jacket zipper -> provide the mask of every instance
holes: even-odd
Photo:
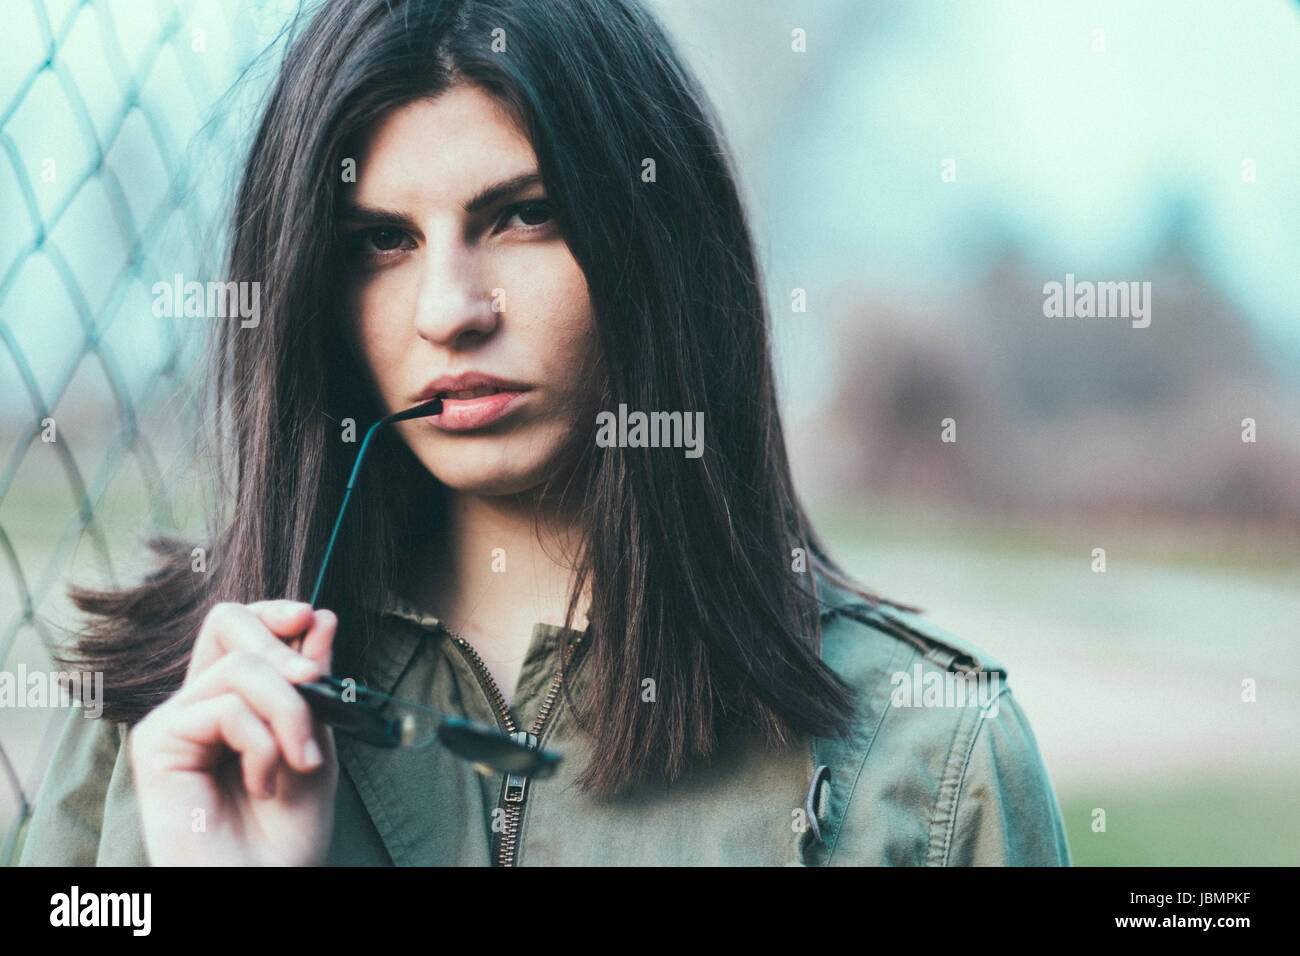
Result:
[[[496,712],[498,720],[502,727],[515,741],[524,743],[531,749],[538,747],[557,698],[561,684],[561,669],[557,668],[530,731],[523,731],[517,726],[501,691],[472,645],[448,629],[453,640],[467,660]],[[497,847],[495,866],[513,867],[517,855],[522,814],[528,790],[528,776],[509,772],[503,784],[500,801],[504,806],[505,816]],[[561,663],[571,663],[571,652],[581,641],[582,635],[578,634],[570,642]]]

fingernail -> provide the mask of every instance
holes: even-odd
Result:
[[[303,750],[304,761],[309,766],[314,767],[322,763],[323,757],[317,742],[313,739],[308,739],[304,745]]]

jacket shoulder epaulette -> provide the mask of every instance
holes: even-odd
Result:
[[[1007,669],[998,659],[972,642],[958,637],[920,614],[883,602],[871,603],[822,579],[818,582],[822,593],[822,619],[841,614],[854,618],[880,631],[910,643],[928,660],[946,670],[969,672],[985,671],[1007,676]]]
[[[872,810],[849,816],[856,792],[858,808],[873,802],[861,780],[870,778],[876,794],[909,792],[916,796],[908,820],[942,849],[944,812],[956,812],[942,801],[939,793],[917,785],[914,766],[899,755],[930,765],[926,780],[942,780],[942,794],[958,794],[975,732],[986,725],[977,715],[986,710],[981,689],[974,692],[982,707],[896,704],[894,694],[900,677],[913,679],[914,669],[929,671],[928,678],[942,672],[971,675],[988,673],[994,699],[1002,698],[1006,667],[982,648],[945,630],[923,614],[819,581],[819,596],[822,606],[822,657],[855,692],[857,715],[850,734],[815,737],[812,744],[813,798],[807,802],[818,814],[820,841],[810,837],[802,847],[804,864],[825,865],[838,851],[842,859],[868,859]],[[914,859],[918,864],[932,858],[932,849]],[[864,770],[870,754],[877,754],[871,772]]]
[[[927,658],[945,669],[960,671],[982,671],[1007,675],[1007,668],[992,655],[972,642],[958,637],[921,615],[882,602],[874,609],[886,623],[886,629],[917,646]]]

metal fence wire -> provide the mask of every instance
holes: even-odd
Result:
[[[185,387],[203,330],[180,319],[154,317],[150,304],[152,284],[219,267],[222,215],[228,207],[231,173],[247,142],[250,112],[265,89],[265,70],[298,4],[271,0],[30,0],[4,0],[4,54],[0,61],[0,442],[0,672],[17,692],[0,710],[0,862],[14,863],[22,831],[68,711],[53,702],[34,705],[24,697],[20,677],[52,668],[46,647],[66,636],[76,621],[64,594],[69,579],[125,584],[124,565],[139,558],[142,527],[177,528],[176,504],[193,484],[168,461],[185,462],[193,434],[193,394]]]

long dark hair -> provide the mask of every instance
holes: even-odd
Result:
[[[217,429],[234,452],[217,463],[229,478],[230,514],[213,523],[207,574],[191,570],[192,541],[154,539],[163,562],[142,584],[126,590],[71,592],[92,621],[75,648],[78,665],[106,672],[105,717],[135,721],[179,687],[200,621],[215,602],[307,597],[357,446],[339,441],[341,419],[354,418],[360,429],[383,413],[345,343],[341,254],[334,212],[345,189],[340,165],[366,129],[387,110],[467,82],[504,103],[530,138],[565,240],[588,280],[604,361],[599,407],[703,411],[707,438],[702,458],[594,446],[595,425],[564,492],[583,531],[567,624],[585,584],[591,585],[586,699],[571,702],[592,739],[593,758],[581,777],[583,787],[607,793],[639,780],[672,780],[713,752],[727,727],[747,727],[775,746],[843,730],[853,714],[851,690],[820,658],[820,617],[813,572],[876,602],[828,557],[794,493],[775,395],[766,310],[749,230],[719,129],[704,96],[654,19],[634,0],[327,0],[289,48],[247,161],[234,214],[229,279],[261,282],[261,324],[253,330],[230,321],[216,338],[213,365]],[[391,584],[396,563],[443,522],[437,484],[396,437],[380,448],[385,480],[365,482],[322,602],[340,615],[340,642],[358,654],[378,632],[373,596]],[[657,678],[656,706],[640,703],[643,678]],[[805,549],[808,574],[791,570],[794,548]],[[641,178],[645,158],[655,160],[655,181]]]

